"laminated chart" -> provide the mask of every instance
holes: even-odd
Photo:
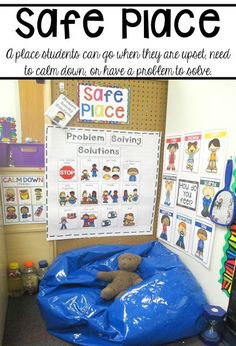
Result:
[[[153,233],[153,228],[158,178],[161,133],[157,132],[149,132],[100,129],[76,128],[61,128],[54,126],[48,126],[46,132],[46,174],[47,196],[47,236],[48,240],[59,239],[135,235],[145,235]]]
[[[22,175],[7,175],[0,177],[1,181],[2,200],[3,210],[3,221],[5,225],[15,224],[30,223],[45,223],[46,219],[46,205],[45,182],[45,177],[41,175],[28,175],[30,176]]]

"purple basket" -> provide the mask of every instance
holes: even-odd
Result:
[[[0,167],[5,167],[9,166],[9,144],[5,143],[0,143]]]
[[[9,165],[17,167],[43,167],[45,166],[44,157],[44,145],[42,144],[25,144],[17,143],[15,144],[9,144],[9,154],[10,156],[9,161]]]

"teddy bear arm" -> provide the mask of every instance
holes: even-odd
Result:
[[[135,279],[134,278],[133,284],[135,285],[141,283],[143,281],[140,277]]]
[[[104,281],[111,281],[115,278],[117,271],[105,272],[106,271],[101,271],[97,273],[97,278]]]
[[[138,274],[134,273],[133,272],[132,283],[134,285],[141,283],[143,280]]]

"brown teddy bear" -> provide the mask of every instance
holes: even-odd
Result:
[[[140,256],[128,253],[118,256],[118,265],[120,270],[108,272],[101,271],[97,273],[97,278],[101,280],[108,281],[112,282],[106,286],[101,292],[101,297],[106,300],[115,299],[119,298],[130,286],[138,284],[142,282],[142,278],[138,274],[134,273],[138,266],[141,262],[141,258]]]

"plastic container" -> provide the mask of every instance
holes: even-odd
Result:
[[[5,167],[9,166],[9,144],[7,143],[0,143],[0,167]]]
[[[42,260],[38,262],[39,267],[38,270],[38,277],[39,283],[43,278],[48,269],[48,264],[47,260]]]
[[[22,279],[22,275],[20,271],[20,267],[18,262],[12,262],[9,264],[8,277],[8,293],[10,297],[19,297],[23,295],[23,288]]]
[[[11,166],[20,167],[43,167],[45,166],[44,159],[44,146],[43,144],[27,143],[16,143],[12,144],[13,143],[9,144],[9,163]]]
[[[24,293],[28,295],[32,295],[36,293],[37,293],[38,287],[38,280],[37,271],[32,261],[28,261],[24,262],[24,267],[22,270],[22,278]]]

